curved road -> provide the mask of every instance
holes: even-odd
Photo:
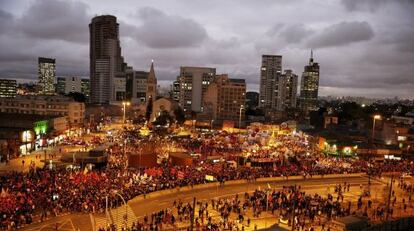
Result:
[[[290,177],[289,180],[279,178],[265,178],[259,179],[255,182],[239,181],[227,182],[221,186],[216,183],[194,186],[193,188],[185,187],[178,189],[164,190],[148,194],[146,198],[139,196],[133,199],[128,202],[128,217],[129,223],[137,219],[142,219],[146,214],[151,215],[151,213],[160,211],[160,210],[172,207],[173,201],[181,199],[184,203],[192,201],[195,196],[198,201],[209,201],[214,198],[223,197],[229,197],[235,195],[253,191],[259,188],[263,189],[269,187],[276,189],[280,189],[284,186],[293,185],[300,185],[304,191],[311,193],[317,193],[326,194],[328,190],[333,191],[333,188],[336,184],[346,182],[351,184],[350,196],[355,195],[355,201],[360,193],[360,185],[368,185],[368,179],[362,175],[355,174],[353,175],[329,175],[322,178],[318,175],[311,178],[304,179],[303,177]],[[105,214],[95,214],[91,216],[88,214],[72,214],[56,217],[41,223],[33,224],[23,228],[23,230],[55,230],[57,222],[60,230],[65,226],[65,230],[77,230],[94,231],[93,226],[98,227],[105,226],[106,222],[105,218]],[[122,221],[122,218],[125,213],[125,205],[111,211],[113,220],[120,226]],[[373,188],[382,184],[378,181],[372,180]]]

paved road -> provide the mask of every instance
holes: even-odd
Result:
[[[234,185],[226,185],[218,187],[212,187],[204,189],[197,189],[189,191],[172,193],[151,198],[142,199],[142,196],[132,200],[128,203],[138,218],[159,210],[172,207],[173,201],[180,199],[184,202],[191,202],[195,196],[197,200],[209,200],[216,197],[222,197],[235,195],[253,191],[259,187],[263,189],[268,187],[268,183],[273,188],[279,189],[284,186],[296,184],[302,186],[303,189],[314,189],[326,192],[329,185],[332,192],[334,185],[345,181],[349,183],[353,186],[358,186],[361,184],[365,185],[369,181],[364,177],[357,176],[359,177],[348,177],[322,178],[288,180],[281,181],[259,182]]]
[[[146,198],[139,196],[128,202],[129,212],[128,216],[130,220],[142,219],[147,214],[149,215],[162,209],[171,208],[174,200],[180,199],[184,202],[191,202],[195,196],[199,200],[209,201],[213,198],[231,196],[253,191],[259,188],[266,188],[270,185],[271,188],[279,189],[286,185],[300,185],[306,191],[312,193],[317,193],[326,194],[329,189],[332,194],[333,186],[339,183],[347,182],[351,184],[350,198],[354,195],[355,202],[360,194],[360,185],[367,185],[368,181],[366,177],[360,176],[349,176],[337,177],[339,176],[329,177],[327,176],[323,178],[317,177],[309,179],[302,179],[276,180],[265,182],[254,182],[232,185],[227,182],[224,186],[213,186],[202,189],[196,189],[184,191],[166,192],[163,193],[159,192],[148,194]],[[105,218],[104,214],[95,214],[92,220],[88,214],[78,214],[76,215],[69,215],[53,218],[49,221],[23,228],[23,230],[54,230],[56,223],[60,224],[67,230],[83,230],[88,231],[92,230],[92,222],[98,227],[105,223]],[[377,181],[372,181],[373,187],[379,187],[381,183]],[[124,211],[126,207],[121,207],[115,214]],[[69,223],[73,224],[71,229]]]

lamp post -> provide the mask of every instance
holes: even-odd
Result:
[[[381,116],[377,114],[373,116],[373,125],[372,129],[371,146],[370,150],[369,163],[371,158],[373,147],[375,135],[375,124],[376,120],[380,120],[381,118]],[[371,178],[371,163],[368,164],[370,164],[369,166],[368,183],[369,190],[370,192]]]
[[[239,130],[241,127],[241,122],[242,116],[242,112],[244,108],[244,105],[240,105],[239,120]]]
[[[375,133],[375,122],[376,120],[380,120],[381,118],[381,116],[379,115],[375,115],[373,116],[373,120],[372,135],[372,143],[374,143]]]
[[[123,108],[123,124],[125,124],[126,110],[126,106],[130,106],[130,102],[126,101],[124,101],[122,102]]]

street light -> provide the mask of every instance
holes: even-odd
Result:
[[[123,125],[125,123],[126,111],[126,106],[130,106],[130,102],[126,101],[124,101],[122,102],[123,108]]]
[[[371,178],[371,167],[370,158],[372,154],[373,147],[375,135],[375,121],[377,120],[381,120],[381,115],[377,115],[379,114],[373,116],[373,124],[372,131],[371,144],[370,151],[369,162],[369,166],[368,183],[368,189],[370,192]]]
[[[244,105],[240,105],[239,120],[239,130],[241,127],[241,123],[242,113],[243,108],[244,110]]]
[[[379,115],[375,115],[373,116],[373,120],[372,135],[372,143],[374,142],[375,134],[375,121],[377,120],[381,120],[381,116]]]

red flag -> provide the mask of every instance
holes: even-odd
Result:
[[[178,171],[177,176],[178,179],[184,179],[185,175],[184,172],[180,171]]]

